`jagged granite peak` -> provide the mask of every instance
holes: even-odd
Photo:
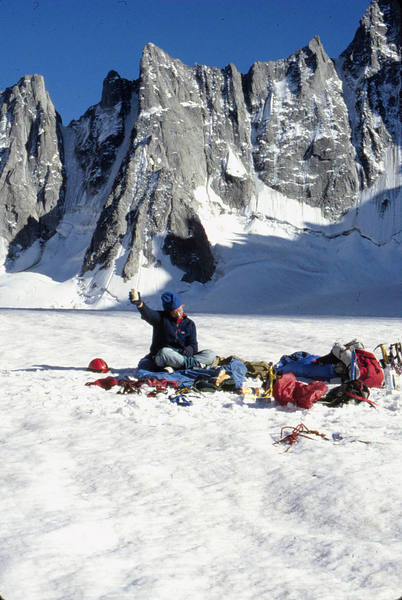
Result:
[[[120,77],[116,71],[110,71],[103,83],[102,97],[100,103],[89,108],[85,114],[77,121],[72,121],[69,127],[73,131],[75,139],[74,150],[80,166],[84,174],[81,192],[87,199],[93,198],[109,178],[111,169],[116,159],[116,154],[124,139],[127,115],[131,112],[132,95],[135,91],[136,84]]]
[[[164,239],[163,251],[169,253],[173,263],[185,271],[184,279],[206,281],[213,275],[214,262],[209,243],[199,216],[194,190],[202,187],[215,193],[221,201],[218,208],[211,194],[211,208],[215,210],[238,211],[247,208],[256,194],[256,178],[284,196],[320,208],[326,217],[335,220],[356,204],[359,193],[359,167],[352,138],[351,121],[343,93],[342,81],[317,36],[308,45],[282,61],[255,64],[247,75],[242,76],[233,64],[223,69],[201,65],[189,67],[151,43],[144,48],[138,85],[138,114],[133,133],[132,150],[119,175],[121,181],[112,192],[100,221],[101,229],[94,238],[87,256],[86,268],[93,270],[98,263],[108,266],[123,252],[124,258],[123,277],[130,279],[137,273],[143,255],[147,265],[158,264],[154,239]],[[183,259],[183,248],[187,244],[187,257]]]
[[[399,61],[401,39],[400,35],[401,27],[401,4],[399,0],[372,0],[362,18],[353,40],[341,55],[345,60],[344,64],[348,72],[348,78],[358,81],[363,77],[370,77],[379,71],[390,62]],[[366,67],[365,71],[360,70],[362,66]]]
[[[52,236],[62,213],[64,196],[64,162],[61,135],[61,121],[46,91],[43,76],[34,74],[25,76],[15,85],[0,94],[0,237],[9,242],[9,257],[13,258],[36,241],[42,243]]]
[[[125,239],[124,245],[130,248],[122,273],[125,278],[131,278],[138,269],[140,255],[144,256],[148,264],[157,264],[158,260],[153,251],[153,239],[157,236],[165,236],[164,251],[170,255],[173,263],[182,266],[184,262],[178,249],[183,247],[183,240],[191,258],[184,276],[188,280],[206,281],[211,277],[214,263],[210,246],[203,227],[194,209],[193,187],[204,182],[206,177],[203,145],[199,145],[196,135],[185,134],[193,130],[195,134],[199,131],[192,121],[193,116],[191,97],[199,92],[197,86],[188,76],[192,70],[179,61],[173,59],[151,43],[144,48],[138,85],[138,114],[133,132],[132,149],[121,174],[122,185],[117,184],[106,204],[85,260],[83,271],[92,270],[101,260],[109,265],[121,250],[115,240]],[[191,102],[191,110],[183,111],[182,103]],[[180,92],[174,89],[175,85],[180,87]],[[202,118],[198,124],[202,129]]]
[[[351,142],[348,114],[342,94],[342,85],[334,67],[333,61],[329,58],[317,36],[305,47],[297,51],[287,59],[264,63],[255,63],[243,81],[252,123],[251,136],[255,169],[258,175],[266,185],[279,191],[286,196],[321,208],[326,217],[336,218],[355,203],[358,190],[358,180],[354,160],[355,152]]]
[[[144,51],[141,64],[142,82],[140,94],[140,107],[152,122],[150,130],[159,142],[154,152],[150,147],[151,160],[161,160],[165,167],[176,170],[176,177],[180,177],[180,184],[192,190],[199,185],[204,186],[206,179],[211,187],[231,209],[247,206],[250,198],[246,185],[233,180],[226,172],[229,150],[239,152],[239,158],[244,161],[247,172],[253,168],[249,148],[249,121],[244,98],[241,75],[233,64],[224,69],[199,65],[192,67],[186,66],[179,60],[172,58],[153,44],[148,44]],[[161,156],[161,138],[164,142]],[[239,186],[243,193],[239,193]]]
[[[361,167],[360,176],[362,189],[372,186],[384,172],[386,167],[385,163],[387,152],[392,146],[401,147],[401,104],[400,100],[401,80],[401,3],[397,0],[372,0],[363,17],[353,40],[336,63],[337,69],[344,85],[344,94],[350,116],[352,127],[352,138]]]
[[[138,113],[132,142],[133,148],[125,167],[124,186],[118,185],[105,207],[86,257],[83,271],[93,270],[96,264],[110,265],[120,252],[117,240],[124,239],[130,250],[122,274],[128,280],[137,272],[142,251],[148,264],[157,264],[152,244],[155,236],[166,236],[163,250],[170,255],[172,262],[185,271],[184,280],[205,282],[212,277],[214,266],[210,245],[198,215],[194,189],[207,185],[222,201],[227,210],[241,210],[247,207],[255,194],[254,172],[267,185],[289,197],[320,207],[330,216],[336,216],[354,203],[357,191],[357,178],[347,112],[341,95],[342,87],[333,65],[318,38],[288,59],[277,63],[261,63],[254,66],[249,77],[244,79],[233,64],[223,69],[198,65],[190,68],[150,43],[144,49],[138,86]],[[227,168],[233,155],[240,169]],[[283,130],[283,122],[290,123],[288,139]],[[183,247],[187,247],[187,259],[182,256]]]

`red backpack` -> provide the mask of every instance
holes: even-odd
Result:
[[[384,380],[384,374],[379,362],[373,353],[357,347],[354,351],[356,363],[358,368],[356,379],[357,379],[363,382],[369,387],[374,387],[381,388]]]

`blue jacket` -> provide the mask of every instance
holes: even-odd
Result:
[[[144,302],[142,307],[138,308],[142,319],[149,323],[153,328],[153,335],[150,349],[150,353],[153,357],[162,347],[170,347],[182,352],[187,346],[191,346],[194,354],[198,353],[198,346],[195,323],[185,315],[179,322],[171,318],[168,312],[152,310]]]

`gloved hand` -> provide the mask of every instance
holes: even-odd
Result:
[[[189,357],[194,355],[194,350],[192,346],[190,345],[186,346],[185,346],[182,351],[182,355]]]
[[[139,291],[134,288],[130,290],[129,295],[130,302],[138,307],[142,305],[143,303],[141,299],[141,295]]]

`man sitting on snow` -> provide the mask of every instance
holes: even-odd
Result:
[[[183,311],[183,303],[177,294],[167,291],[162,294],[161,298],[163,307],[163,311],[157,311],[150,308],[143,302],[139,291],[132,289],[129,294],[130,301],[137,306],[142,318],[153,327],[153,336],[149,354],[140,360],[138,368],[155,371],[162,369],[172,373],[175,369],[183,369],[195,367],[205,368],[213,363],[216,357],[212,350],[203,350],[199,352],[195,324]]]

